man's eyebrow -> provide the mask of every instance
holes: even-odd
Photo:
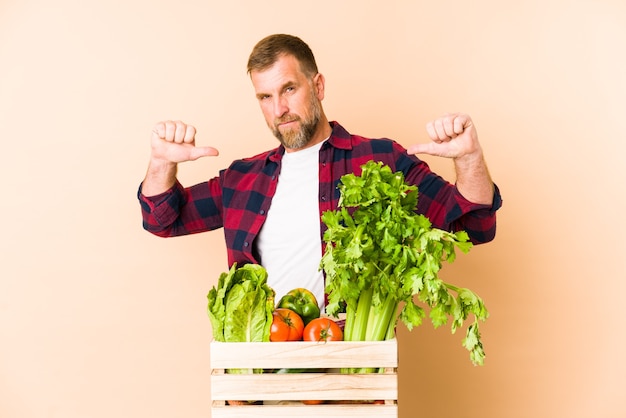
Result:
[[[292,80],[286,82],[281,86],[280,90],[281,92],[290,87],[298,86],[296,82]],[[262,98],[268,96],[272,96],[270,95],[272,94],[261,91],[260,91],[256,93],[256,97],[258,98]]]

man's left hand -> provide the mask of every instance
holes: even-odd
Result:
[[[426,128],[428,134],[432,142],[412,145],[406,150],[410,154],[426,154],[430,155],[456,159],[464,156],[473,155],[478,155],[482,152],[475,127],[472,120],[468,115],[460,113],[447,114],[442,117],[427,123]]]

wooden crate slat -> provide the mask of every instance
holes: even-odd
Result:
[[[397,367],[397,339],[392,339],[387,341],[377,342],[326,342],[320,343],[303,341],[280,343],[255,342],[249,343],[239,343],[211,342],[211,368],[327,368],[350,367]]]
[[[397,399],[397,375],[377,373],[369,374],[340,374],[316,373],[277,374],[267,373],[263,374],[216,374],[211,376],[211,392],[213,400],[312,400],[316,399],[333,400],[374,400]]]
[[[237,407],[225,406],[216,406],[212,408],[212,418],[247,418],[254,417],[291,418],[298,417],[351,418],[398,418],[398,409],[397,404],[383,405],[334,405],[330,404],[316,405],[299,405],[291,404],[289,405],[253,405]]]

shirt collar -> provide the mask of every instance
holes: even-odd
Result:
[[[350,134],[336,121],[331,121],[330,124],[332,128],[332,132],[330,137],[327,142],[331,145],[336,148],[348,150],[352,149],[352,143]]]

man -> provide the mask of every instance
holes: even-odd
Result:
[[[395,171],[402,171],[407,182],[417,185],[419,190],[418,212],[427,215],[435,227],[447,230],[466,230],[475,244],[487,242],[495,237],[496,211],[501,205],[500,195],[489,174],[472,120],[465,114],[447,115],[428,124],[426,128],[432,143],[413,145],[406,150],[390,139],[369,139],[350,134],[336,122],[329,122],[322,107],[325,89],[325,78],[318,70],[312,51],[301,39],[288,35],[271,35],[260,41],[249,56],[248,69],[256,96],[268,126],[280,142],[280,147],[250,158],[235,161],[217,177],[185,189],[176,179],[177,164],[207,156],[218,156],[218,151],[212,147],[195,147],[195,127],[179,121],[157,122],[151,137],[151,157],[146,176],[139,190],[145,229],[159,236],[174,236],[202,232],[223,227],[228,251],[228,264],[259,263],[268,270],[268,284],[275,289],[277,299],[292,288],[303,287],[314,292],[320,303],[324,300],[323,273],[318,270],[322,252],[322,238],[325,227],[320,218],[322,212],[336,209],[339,196],[337,185],[341,176],[348,173],[360,174],[360,166],[369,160],[381,161]],[[456,168],[456,184],[451,184],[429,170],[427,165],[413,154],[422,153],[451,158]]]

